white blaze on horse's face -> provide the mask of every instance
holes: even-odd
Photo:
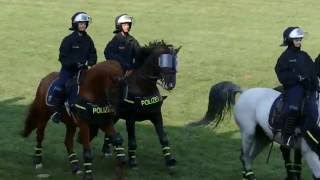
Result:
[[[176,84],[176,80],[177,64],[177,59],[176,55],[172,54],[161,54],[159,57],[159,66],[161,70],[160,74],[161,74],[162,87],[167,90],[170,90],[174,88]]]

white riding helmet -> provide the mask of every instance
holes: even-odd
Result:
[[[294,39],[299,38],[303,38],[304,36],[304,31],[300,28],[299,27],[294,29],[289,33],[289,38]]]
[[[77,30],[78,26],[78,23],[81,22],[86,22],[87,27],[89,26],[89,22],[90,24],[92,20],[91,18],[87,13],[83,12],[78,12],[74,14],[71,19],[71,23],[72,27],[68,29],[73,30]]]
[[[84,13],[80,13],[76,15],[73,20],[73,23],[82,22],[91,22],[91,18],[88,14]]]
[[[283,33],[283,44],[282,42],[281,46],[287,46],[292,43],[292,40],[295,39],[299,38],[303,38],[305,33],[304,32],[300,27],[289,27],[285,29]]]
[[[117,33],[121,31],[121,24],[126,23],[128,23],[131,29],[131,26],[133,21],[133,17],[132,17],[127,14],[122,14],[118,16],[117,16],[115,20],[115,29],[113,33]]]

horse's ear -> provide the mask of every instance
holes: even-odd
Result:
[[[179,46],[179,47],[175,49],[175,53],[178,54],[178,53],[182,47],[183,46]]]

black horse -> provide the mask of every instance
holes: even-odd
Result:
[[[159,80],[162,87],[167,90],[171,90],[175,87],[176,79],[177,55],[181,47],[177,48],[170,44],[168,44],[163,41],[154,41],[142,47],[136,61],[141,63],[140,67],[127,77],[125,79],[121,89],[122,97],[117,112],[118,115],[115,122],[116,123],[120,118],[126,120],[126,127],[128,134],[128,163],[129,167],[133,168],[137,166],[136,155],[137,144],[136,143],[135,122],[138,121],[150,120],[153,124],[157,133],[161,144],[166,166],[169,168],[176,165],[176,161],[170,152],[169,142],[163,126],[163,120],[161,110],[162,103],[165,98],[161,96],[157,86]],[[102,151],[106,155],[111,154],[110,138],[106,134]],[[93,138],[98,133],[98,128],[94,127],[91,127],[91,137]]]

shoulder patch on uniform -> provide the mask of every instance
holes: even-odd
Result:
[[[298,60],[294,59],[290,59],[289,62],[296,62]]]

